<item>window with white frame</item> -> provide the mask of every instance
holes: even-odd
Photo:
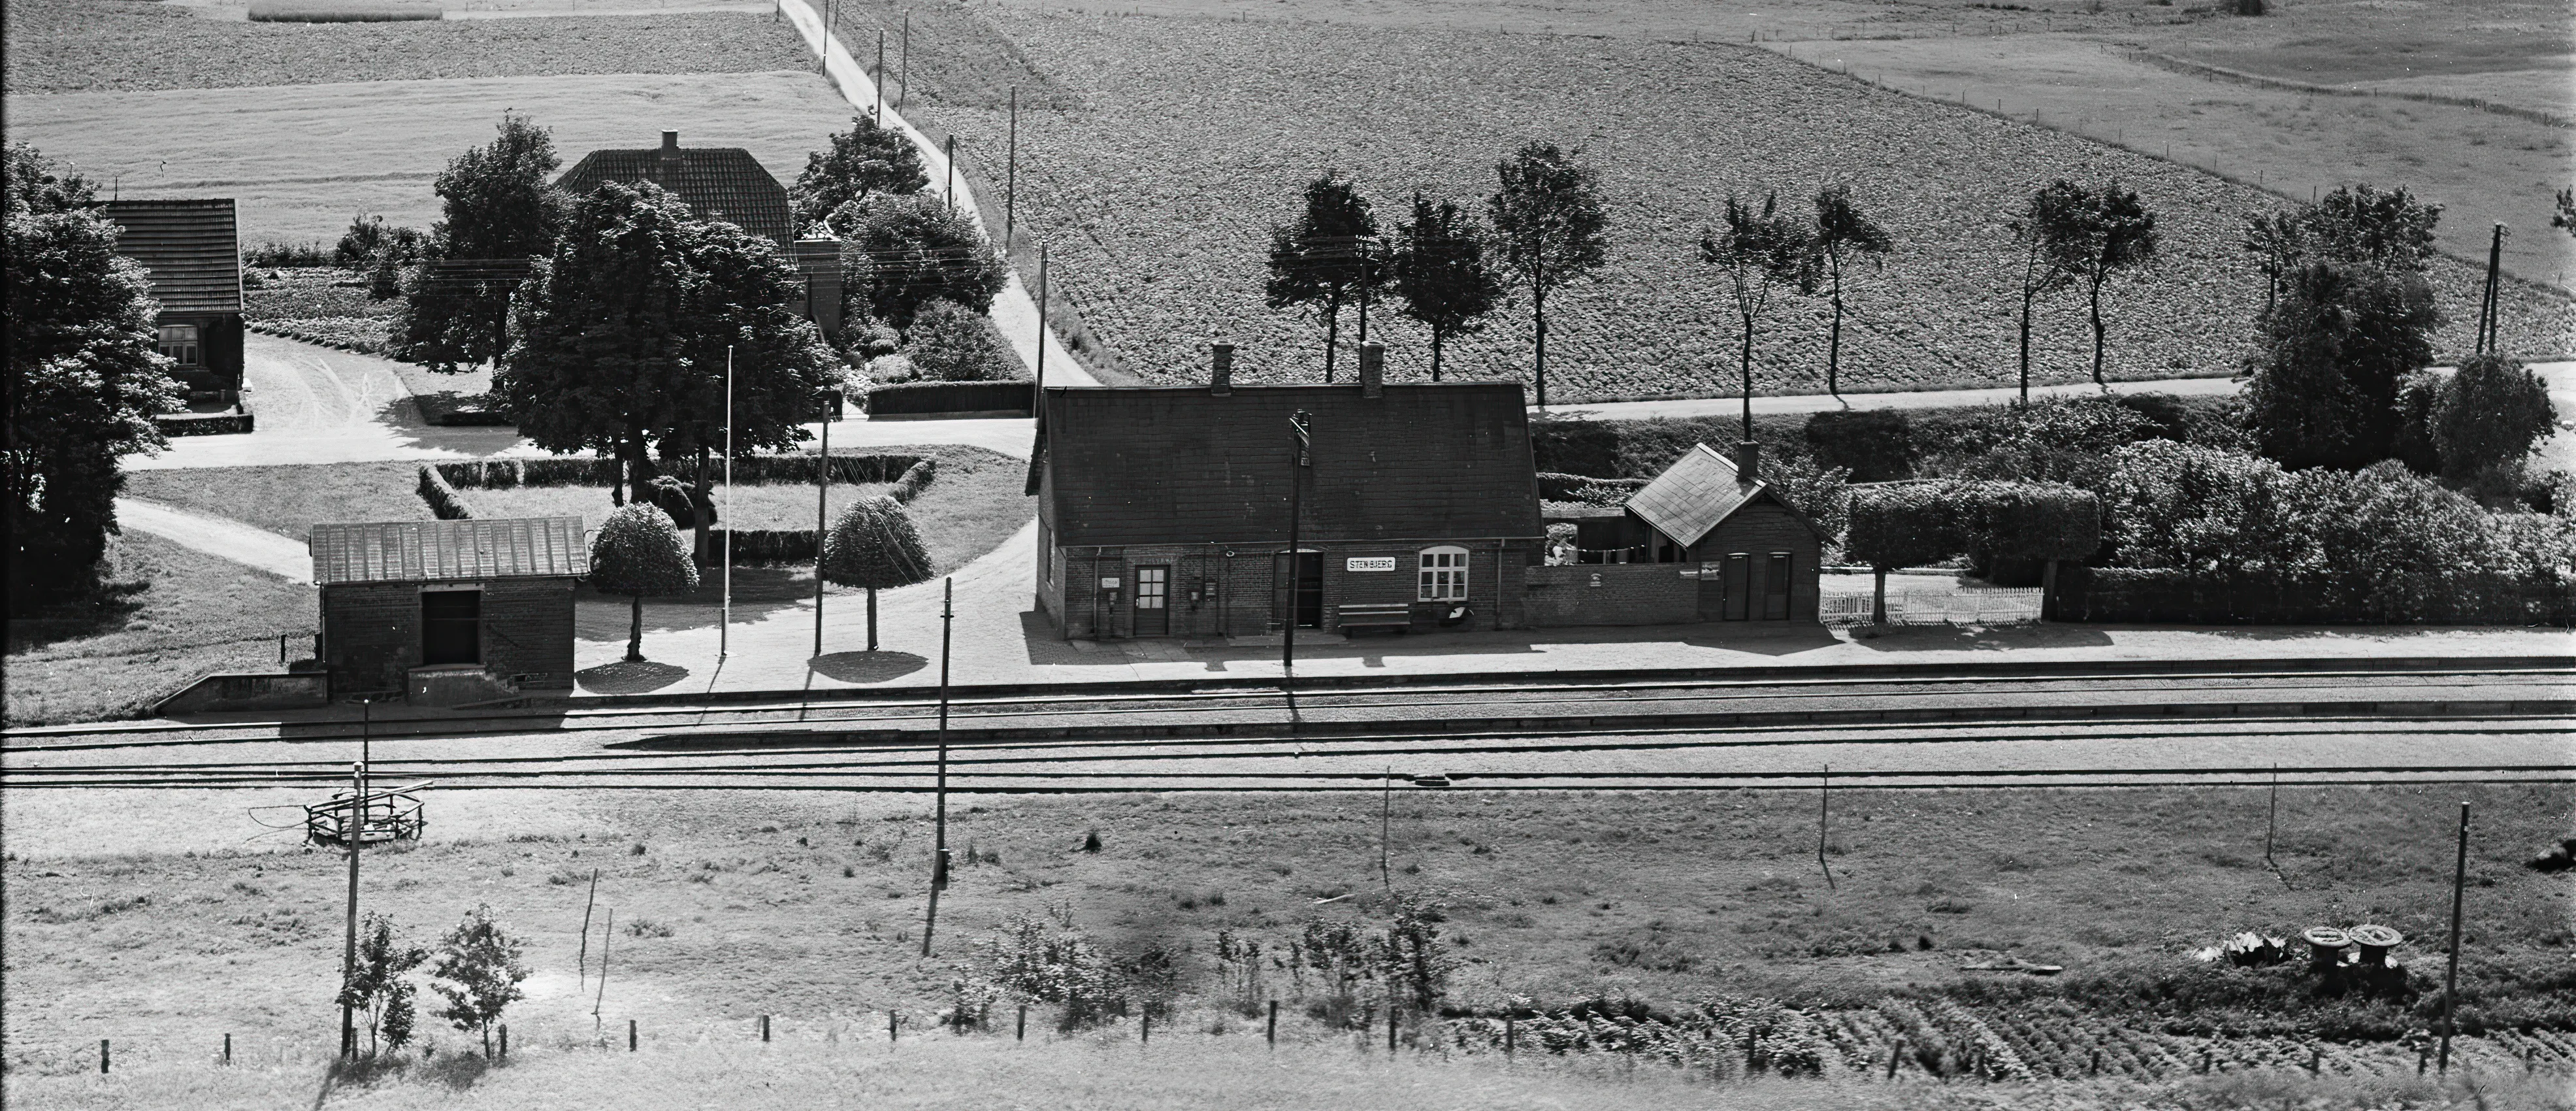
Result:
[[[200,365],[199,330],[195,325],[163,325],[158,328],[158,349],[160,353],[174,360],[180,367],[193,367]]]
[[[1462,547],[1444,546],[1424,550],[1420,553],[1419,570],[1419,601],[1464,601],[1468,596],[1468,550]]]

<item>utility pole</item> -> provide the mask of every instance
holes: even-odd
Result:
[[[829,534],[828,505],[828,489],[831,466],[829,452],[829,429],[832,422],[832,413],[829,404],[822,404],[820,441],[818,459],[818,513],[814,642],[813,656],[823,655],[825,581],[824,574],[825,545]]]
[[[363,695],[358,699],[362,709],[361,756],[352,768],[353,793],[340,830],[347,842],[348,856],[341,1026],[343,1058],[353,1056],[355,1052],[354,1002],[347,994],[347,988],[354,979],[357,941],[360,852],[364,825],[367,787],[366,767],[371,754],[371,700]]]
[[[1300,542],[1302,471],[1311,466],[1311,413],[1298,409],[1290,418],[1295,444],[1294,464],[1291,470],[1291,516],[1286,564],[1285,613],[1283,645],[1283,693],[1288,697],[1293,714],[1293,671],[1295,638],[1299,615],[1302,578]]]
[[[901,53],[899,59],[901,83],[899,87],[897,106],[899,113],[908,102],[909,74],[909,14],[907,10],[902,17]]]
[[[880,127],[884,126],[883,119],[884,102],[885,38],[884,31],[881,26],[877,39],[875,72],[872,81],[876,95],[875,120]]]
[[[933,873],[922,947],[923,957],[930,956],[940,892],[948,885],[950,860],[946,834],[946,802],[948,747],[947,733],[949,710],[950,652],[953,627],[953,576],[943,584],[943,633],[939,695],[938,750],[935,795],[935,835]]]
[[[1831,872],[1827,857],[1827,848],[1829,828],[1830,763],[1824,765],[1820,780],[1819,836],[1817,847],[1817,857],[1821,870],[1829,885],[1829,890],[1835,890],[1837,886]]]
[[[729,655],[730,600],[730,534],[739,523],[734,521],[733,484],[733,428],[734,346],[728,344],[725,378],[724,480],[725,484],[724,515],[729,523],[725,529],[721,552],[722,572],[722,595],[720,611],[719,655],[720,661]]]
[[[2463,801],[2460,807],[2453,904],[2451,914],[2448,960],[2443,999],[2443,1021],[2439,1054],[2441,1075],[2446,1075],[2455,1023],[2456,986],[2462,931],[2466,852],[2469,831],[2470,803]]]
[[[1047,324],[1048,300],[1048,247],[1042,240],[1040,248],[1037,305],[1039,328],[1036,345],[1037,351],[1032,397],[1032,418],[1036,417],[1038,400],[1044,387],[1044,363],[1049,335]]]
[[[1016,90],[1015,84],[1009,90],[1009,116],[1006,167],[1005,257],[1015,248],[1015,206],[1017,113]]]
[[[945,137],[943,155],[945,166],[944,205],[952,214],[955,210],[954,201],[954,186],[956,174],[954,165],[955,137],[953,133]]]
[[[1382,782],[1381,844],[1380,862],[1382,883],[1386,891],[1391,894],[1390,844],[1391,838],[1391,800],[1392,772],[1390,763],[1386,769]],[[1389,1021],[1393,1022],[1392,996],[1390,995]]]
[[[2501,243],[2506,233],[2506,224],[2497,221],[2493,227],[2489,262],[2483,291],[2475,351],[2479,354],[2492,354],[2497,352],[2499,315],[2498,288],[2500,272]]]

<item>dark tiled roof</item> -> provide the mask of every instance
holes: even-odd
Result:
[[[577,577],[588,574],[589,560],[579,516],[524,519],[417,521],[314,525],[310,541],[316,585],[370,582],[452,581],[523,577]]]
[[[1762,482],[1740,483],[1736,466],[1709,446],[1701,443],[1630,498],[1627,509],[1675,543],[1686,548],[1698,542],[1741,507],[1756,499],[1766,487]]]
[[[109,201],[101,205],[103,217],[122,227],[117,250],[149,270],[149,287],[165,313],[238,313],[242,311],[239,245],[234,200],[227,199]]]
[[[604,183],[653,182],[682,201],[701,219],[724,220],[784,245],[793,241],[792,216],[787,191],[748,150],[741,148],[681,147],[668,158],[660,148],[594,150],[559,178],[556,186],[575,196],[585,195]]]
[[[1057,544],[1104,546],[1285,540],[1294,445],[1289,416],[1300,409],[1312,414],[1313,466],[1305,472],[1302,537],[1319,541],[1457,539],[1544,536],[1521,387],[1506,383],[1387,384],[1380,398],[1364,397],[1359,385],[1238,386],[1227,396],[1212,395],[1205,386],[1046,389],[1031,482],[1046,475]]]

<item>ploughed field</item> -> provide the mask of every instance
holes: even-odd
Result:
[[[2002,384],[2014,375],[2017,270],[2007,222],[2029,193],[2056,176],[2121,179],[2162,216],[2164,260],[2107,292],[2110,376],[2141,379],[2235,371],[2264,290],[2239,241],[2243,219],[2283,203],[2261,191],[2098,142],[1886,91],[1751,47],[1447,31],[995,12],[991,23],[1050,81],[1049,100],[1080,107],[1021,113],[1018,222],[1053,247],[1053,282],[1128,372],[1158,383],[1202,377],[1208,338],[1238,342],[1238,374],[1255,381],[1309,380],[1320,371],[1321,323],[1262,305],[1268,226],[1293,218],[1303,183],[1328,167],[1355,176],[1391,232],[1414,188],[1471,202],[1494,188],[1494,162],[1533,137],[1579,148],[1600,173],[1612,222],[1609,264],[1596,277],[1550,296],[1551,400],[1733,393],[1737,332],[1718,273],[1697,258],[1702,229],[1720,221],[1726,196],[1777,188],[1802,215],[1817,187],[1842,180],[1898,239],[1884,272],[1852,281],[1843,349],[1845,389],[1878,390]],[[1819,392],[1826,348],[1824,299],[1782,294],[1757,346],[1757,391]],[[2042,303],[2034,335],[2036,380],[2070,382],[2090,370],[2082,298],[2065,292]],[[1529,376],[1529,309],[1516,298],[1482,335],[1453,342],[1447,364],[1461,375]],[[2505,348],[2530,355],[2576,348],[2576,312],[2528,286],[2505,291]],[[1007,119],[982,96],[950,105],[921,96],[985,182],[1002,178]],[[2470,349],[2478,271],[2446,258],[2432,272],[2451,323],[2438,341],[2446,354]],[[1371,318],[1398,381],[1427,374],[1426,335],[1381,305]]]

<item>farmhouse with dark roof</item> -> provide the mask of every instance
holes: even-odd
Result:
[[[1523,394],[1518,384],[1473,382],[1384,384],[1377,345],[1363,349],[1360,382],[1344,385],[1233,386],[1230,347],[1219,344],[1210,385],[1045,389],[1027,489],[1039,499],[1038,604],[1067,638],[1261,635],[1286,628],[1494,629],[1520,626],[1524,568],[1541,560],[1544,537]],[[1292,415],[1308,414],[1304,466]],[[1297,555],[1289,555],[1291,502],[1298,508]]]
[[[788,192],[747,149],[736,147],[681,148],[677,130],[664,130],[660,148],[594,150],[558,178],[557,187],[577,197],[592,192],[602,184],[652,182],[686,204],[699,219],[729,221],[751,233],[771,239],[785,249],[794,236]]]
[[[149,290],[161,308],[156,321],[158,349],[175,362],[174,374],[190,392],[221,393],[225,402],[237,402],[243,374],[243,293],[235,203],[232,199],[106,201],[100,205],[104,219],[120,226],[116,250],[145,268]]]

